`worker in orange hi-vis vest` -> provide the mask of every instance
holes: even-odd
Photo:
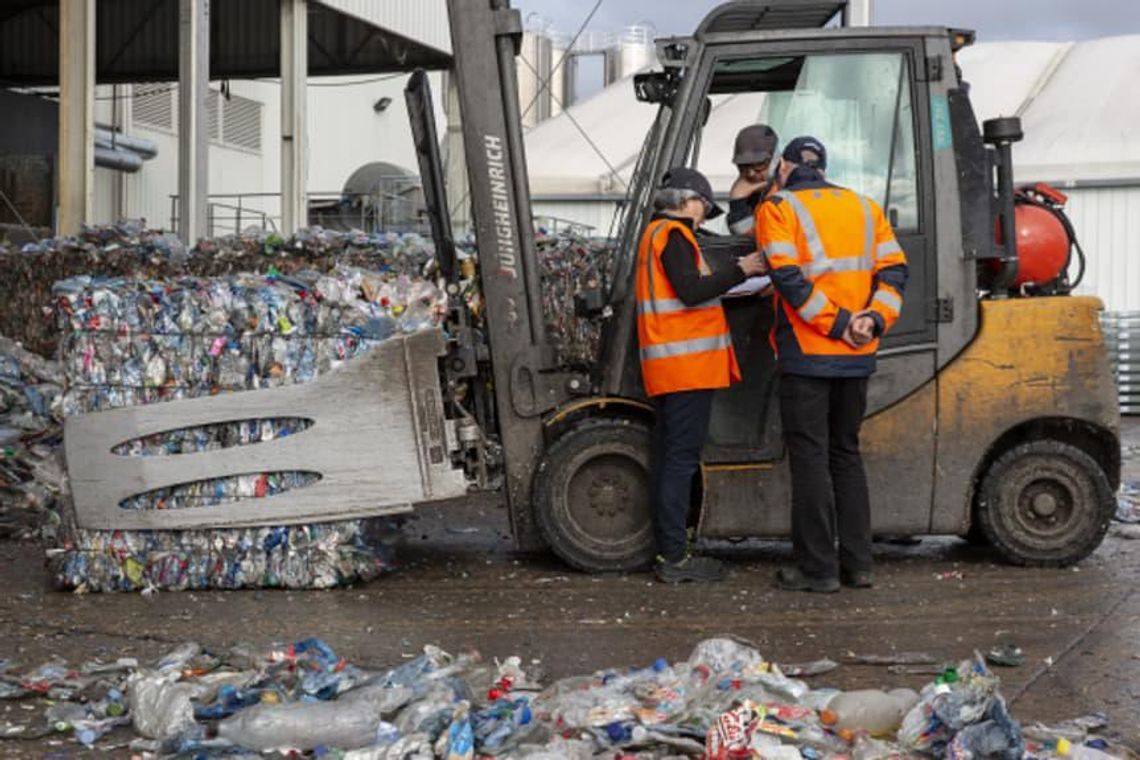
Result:
[[[724,578],[726,568],[714,558],[692,555],[687,542],[687,518],[691,503],[692,485],[707,434],[714,392],[741,378],[720,296],[764,267],[759,251],[739,259],[737,265],[712,273],[702,254],[695,233],[704,220],[724,213],[714,202],[710,182],[697,171],[680,166],[669,171],[654,198],[655,213],[646,228],[639,244],[636,278],[637,318],[641,370],[646,392],[655,405],[656,417],[653,438],[650,508],[658,551],[655,573],[662,582],[715,581]]]
[[[792,535],[795,566],[780,570],[776,583],[789,590],[831,592],[843,584],[862,589],[872,586],[871,525],[867,480],[859,448],[859,432],[866,407],[868,378],[874,373],[879,339],[899,319],[908,272],[907,261],[881,208],[873,200],[825,181],[826,147],[814,138],[800,136],[786,146],[779,171],[782,190],[757,207],[756,230],[757,245],[766,256],[776,294],[776,318],[772,334],[780,376],[781,415],[792,478]]]

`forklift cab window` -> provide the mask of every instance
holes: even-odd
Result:
[[[774,127],[783,144],[797,135],[814,135],[828,147],[828,180],[877,200],[899,230],[913,230],[920,227],[914,129],[908,57],[898,52],[869,52],[865,53],[831,53],[759,58],[726,58],[715,63],[709,93],[712,105],[706,125],[698,125],[690,145],[690,162],[707,175],[718,192],[727,192],[735,177],[735,170],[723,146],[731,146],[736,132],[749,124],[764,123]]]

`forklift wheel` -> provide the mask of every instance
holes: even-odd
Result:
[[[634,570],[648,565],[655,552],[648,504],[650,431],[646,425],[629,419],[604,418],[586,422],[566,433],[549,447],[536,475],[534,490],[537,522],[548,544],[559,557],[575,568],[591,572]]]
[[[1006,559],[1015,564],[1033,566],[1069,566],[1087,557],[1103,540],[1115,509],[1115,499],[1107,476],[1094,459],[1082,449],[1054,440],[1038,440],[1017,446],[999,457],[983,477],[977,509],[978,521],[986,538]]]

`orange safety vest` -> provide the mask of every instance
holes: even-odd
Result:
[[[695,390],[724,388],[741,379],[727,321],[719,298],[688,307],[678,297],[660,260],[671,231],[678,230],[692,246],[698,269],[704,274],[710,273],[693,232],[684,223],[670,219],[656,219],[647,226],[640,241],[636,276],[637,322],[642,375],[647,395],[651,397],[667,393]]]
[[[777,319],[772,332],[772,343],[784,368],[794,373],[824,376],[864,375],[873,373],[878,337],[855,349],[842,341],[843,329],[851,315],[867,308],[879,315],[885,331],[893,325],[902,309],[902,292],[906,277],[906,258],[878,204],[850,190],[820,182],[778,193],[757,208],[756,236],[758,245],[765,254],[777,286]],[[780,268],[798,267],[806,284],[794,293],[780,293]]]

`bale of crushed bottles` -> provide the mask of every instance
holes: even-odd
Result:
[[[23,538],[33,535],[42,527],[53,527],[56,504],[63,481],[62,463],[58,456],[62,430],[56,415],[62,390],[62,374],[58,364],[30,352],[6,337],[0,336],[0,536]]]
[[[0,332],[43,356],[55,355],[60,335],[51,311],[53,283],[81,276],[165,280],[181,277],[220,277],[243,272],[291,275],[304,270],[326,273],[341,265],[379,273],[400,273],[414,279],[430,279],[434,272],[434,246],[430,240],[414,233],[376,232],[336,232],[313,227],[286,239],[275,233],[258,230],[204,239],[188,250],[174,234],[148,229],[139,221],[128,221],[116,225],[85,227],[78,236],[43,240],[11,250],[0,244]],[[601,315],[580,315],[575,307],[576,296],[583,291],[608,287],[612,275],[613,249],[608,241],[592,240],[570,232],[551,234],[540,231],[536,239],[548,332],[562,362],[569,365],[591,364],[596,359],[600,336]],[[461,253],[474,264],[466,270],[465,292],[469,301],[479,301],[474,237],[460,240]]]
[[[188,250],[174,234],[148,229],[139,221],[129,221],[114,225],[85,227],[78,236],[42,240],[13,249],[0,248],[0,332],[35,352],[49,356],[55,354],[59,332],[51,310],[53,283],[78,276],[121,277],[162,280],[184,276],[217,277],[241,272],[290,274],[307,269],[326,273],[339,264],[380,272],[396,271],[414,277],[423,277],[434,255],[430,241],[413,233],[332,232],[317,228],[303,230],[287,240],[272,232],[256,230],[203,240]]]
[[[1029,756],[1050,760],[1068,755],[1111,760],[1111,745],[1093,732],[1105,724],[1083,718],[1052,726],[1022,725],[1010,716],[996,679],[979,659],[963,661],[926,686],[901,723],[870,730],[837,726],[831,706],[856,703],[876,690],[842,692],[791,678],[752,647],[729,638],[700,641],[687,660],[608,669],[546,684],[516,656],[489,663],[473,650],[454,656],[429,644],[422,655],[389,668],[367,669],[350,663],[319,638],[310,638],[260,651],[241,645],[226,651],[211,651],[189,641],[150,664],[127,658],[91,661],[74,668],[58,660],[28,670],[11,664],[11,678],[0,681],[0,699],[46,697],[53,701],[44,714],[17,710],[19,721],[10,721],[2,738],[26,740],[66,732],[75,744],[100,749],[129,742],[130,750],[169,756],[253,756],[342,757],[348,760],[417,760],[494,757],[504,760],[563,760],[659,758],[822,760],[829,758],[999,758],[1007,760]]]
[[[596,363],[601,349],[602,324],[609,315],[584,313],[579,307],[578,296],[591,291],[605,292],[612,282],[616,251],[609,241],[587,239],[564,233],[560,235],[541,235],[536,239],[542,282],[542,297],[547,333],[562,363],[568,366],[588,368]]]
[[[430,281],[401,274],[396,266],[381,273],[339,264],[327,275],[305,270],[292,276],[243,273],[213,278],[186,277],[172,280],[79,277],[57,283],[54,289],[61,336],[60,351],[64,382],[62,410],[65,417],[134,406],[312,382],[394,335],[438,326],[445,309],[443,292]],[[293,588],[326,587],[369,579],[392,566],[392,551],[359,520],[287,527],[182,531],[96,531],[79,529],[66,520],[62,546],[50,554],[56,581],[61,587],[96,591],[279,586]],[[135,496],[120,505],[132,509],[175,509],[205,507],[245,499],[266,498],[306,483],[309,474],[263,472],[201,480]],[[124,444],[125,455],[156,456],[211,450],[247,440],[266,441],[300,432],[299,419],[240,421],[166,432]]]

